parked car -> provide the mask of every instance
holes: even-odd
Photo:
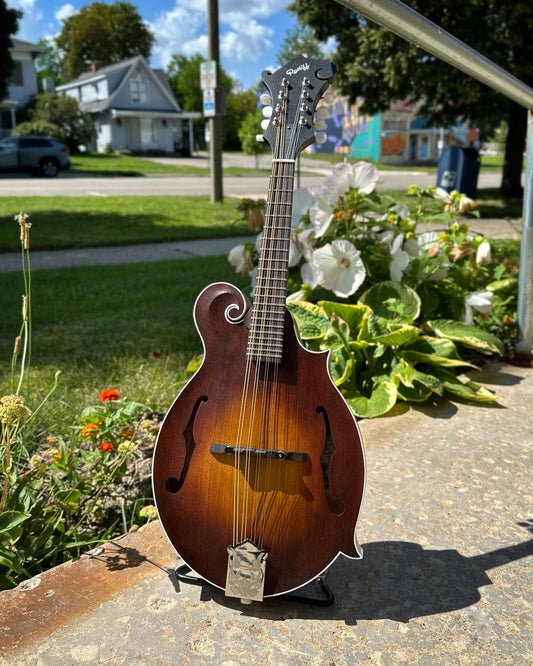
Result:
[[[70,157],[68,147],[56,139],[42,136],[11,136],[0,141],[0,171],[16,171],[29,172],[47,177],[55,177],[59,171],[70,167]]]

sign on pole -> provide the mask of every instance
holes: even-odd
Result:
[[[215,89],[217,86],[217,78],[216,74],[217,70],[215,60],[211,60],[200,63],[200,84],[202,90],[211,89]]]
[[[204,117],[215,117],[215,89],[203,89],[203,113]]]

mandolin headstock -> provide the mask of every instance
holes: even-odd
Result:
[[[275,159],[294,160],[299,152],[316,141],[314,119],[318,104],[329,86],[335,78],[336,69],[333,63],[325,60],[313,60],[299,55],[273,73],[267,70],[262,73],[262,79],[268,89],[271,105],[262,112],[267,116],[262,125],[264,130],[263,138],[269,143]],[[324,127],[324,121],[318,118],[318,123]],[[263,95],[262,100],[267,101]]]

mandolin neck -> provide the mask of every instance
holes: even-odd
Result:
[[[262,241],[247,350],[247,360],[279,363],[282,357],[289,254],[291,227],[292,203],[294,183],[295,159],[273,159],[265,212],[265,217]]]

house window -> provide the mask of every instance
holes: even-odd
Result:
[[[146,81],[132,79],[130,82],[130,87],[131,103],[137,103],[144,104],[148,102],[148,86]]]
[[[14,61],[15,67],[11,75],[9,83],[14,86],[24,86],[23,77],[23,65],[22,61]]]

